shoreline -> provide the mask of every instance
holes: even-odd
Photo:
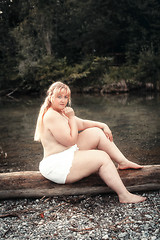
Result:
[[[147,82],[145,84],[139,83],[141,82],[129,83],[123,79],[122,79],[117,82],[118,81],[113,81],[110,83],[105,83],[102,85],[97,85],[95,82],[95,85],[90,85],[81,87],[72,85],[70,86],[72,94],[86,94],[93,95],[98,94],[102,96],[108,95],[127,94],[140,94],[140,95],[152,93],[154,94],[158,94],[160,93],[160,89],[155,89],[153,83]],[[45,87],[43,90],[36,92],[32,90],[29,91],[16,88],[15,89],[11,88],[2,89],[0,92],[0,97],[2,98],[4,97],[13,98],[13,99],[20,96],[27,96],[34,97],[45,96]]]

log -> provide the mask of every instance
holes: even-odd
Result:
[[[100,178],[96,173],[79,181],[71,184],[67,184],[63,185],[54,183],[46,179],[41,175],[39,171],[24,171],[22,172],[0,173],[0,199],[17,198],[28,198],[30,197],[37,198],[45,196],[47,197],[65,195],[95,194],[113,192]],[[156,190],[160,189],[160,165],[146,165],[144,168],[136,170],[132,169],[124,170],[118,170],[118,171],[123,182],[129,191],[133,192],[136,191],[141,191]]]

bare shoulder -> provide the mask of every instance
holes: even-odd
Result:
[[[52,121],[52,122],[58,118],[59,118],[59,116],[60,114],[51,108],[50,107],[46,113],[45,112],[44,118],[44,122],[48,122]]]

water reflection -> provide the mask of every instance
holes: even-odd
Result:
[[[106,122],[112,130],[115,142],[125,155],[130,159],[136,162],[144,164],[159,164],[160,146],[160,96],[158,95],[135,96],[126,94],[121,95],[108,95],[102,96],[80,95],[72,95],[72,107],[75,109],[76,115],[82,118],[91,119]],[[39,99],[31,98],[20,98],[16,100],[7,98],[0,101],[0,151],[0,172],[31,170],[37,170],[39,162],[42,158],[43,154],[41,144],[33,141],[33,138],[37,117],[41,103],[43,102],[43,98]]]

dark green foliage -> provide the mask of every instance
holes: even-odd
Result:
[[[156,54],[159,50],[160,46],[160,13],[159,15],[160,9],[160,2],[157,0],[149,0],[145,1],[139,0],[141,1],[138,0],[134,1],[129,1],[128,14],[130,24],[128,26],[128,40],[126,43],[126,54],[128,62],[132,64],[137,64],[139,58],[139,54],[141,53],[144,48],[148,49],[152,47],[152,51]]]
[[[153,84],[154,88],[155,89],[160,90],[160,54],[155,54],[153,50],[151,49],[147,50],[143,50],[140,54],[139,61],[138,63],[136,76],[137,80],[138,80],[143,83],[147,83],[148,82]]]
[[[10,24],[9,14],[10,10],[9,3],[11,1],[3,1],[3,4],[1,1],[0,10],[1,11],[0,18],[0,89],[12,89],[12,87],[15,87],[17,82],[15,81],[18,73],[15,67],[17,63],[17,59],[15,59],[16,51],[16,47],[15,40],[12,36],[10,32],[11,29]]]
[[[159,77],[159,71],[156,69],[159,67],[160,35],[160,4],[159,0],[118,0],[120,1],[112,0],[100,1],[92,0],[28,0],[24,1],[18,0],[8,0],[4,1],[0,1],[0,60],[1,74],[0,85],[1,89],[13,88],[18,87],[20,91],[31,91],[38,92],[47,87],[51,82],[59,80],[64,81],[81,90],[85,87],[97,85],[101,86],[105,83],[112,81],[117,81],[124,78],[128,81],[131,79],[135,82],[137,80],[142,82],[149,81],[153,83],[156,88]],[[152,49],[152,53],[143,52],[143,49]],[[129,72],[129,66],[134,66]],[[115,67],[117,64],[119,68]]]
[[[68,76],[68,80],[71,85],[71,86],[78,87],[80,91],[83,91],[83,88],[90,86],[92,87],[95,85],[99,85],[99,87],[101,87],[103,83],[103,77],[108,68],[108,59],[103,57],[90,57],[86,58],[80,63],[73,66],[72,73]]]
[[[68,84],[72,87],[76,87],[78,91],[82,91],[84,87],[90,86],[94,86],[94,84],[99,84],[97,85],[102,86],[103,82],[103,76],[105,72],[108,68],[108,60],[105,58],[93,57],[95,58],[86,57],[81,63],[72,65],[67,64],[66,58],[61,59],[57,59],[51,56],[47,56],[42,59],[35,65],[33,65],[26,69],[27,71],[23,73],[23,79],[20,86],[24,91],[28,91],[33,90],[31,91],[41,92],[48,88],[50,84],[56,81],[60,81],[64,82]]]

